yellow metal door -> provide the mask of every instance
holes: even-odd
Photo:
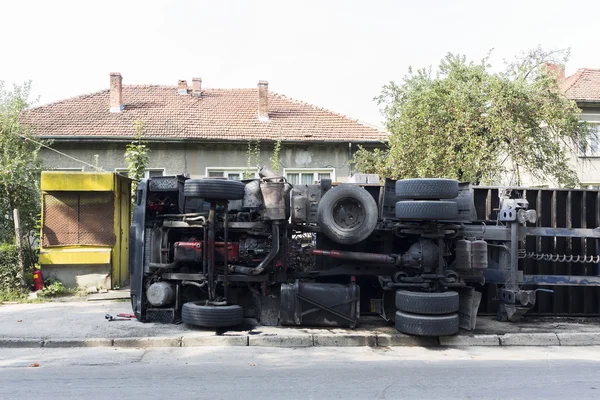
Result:
[[[122,179],[119,186],[120,190],[120,261],[119,282],[122,283],[129,280],[128,264],[129,246],[129,235],[131,212],[130,208],[131,206],[131,194],[130,183],[128,180]]]

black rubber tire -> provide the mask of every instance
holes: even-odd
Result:
[[[348,245],[355,244],[364,240],[374,231],[378,220],[378,210],[377,205],[373,197],[364,188],[350,184],[343,184],[332,188],[324,194],[319,203],[317,211],[317,216],[320,227],[322,231],[328,238],[337,243]]]
[[[243,322],[243,311],[242,307],[238,305],[216,306],[204,305],[204,301],[188,302],[183,304],[182,309],[182,321],[187,324],[201,327],[212,328],[232,327],[239,325]]]
[[[459,294],[455,291],[449,291],[440,293],[420,292],[415,292],[401,289],[396,291],[395,302],[396,308],[401,311],[418,314],[437,315],[447,314],[457,312],[459,308]]]
[[[240,200],[244,198],[245,189],[245,185],[243,182],[230,180],[218,179],[190,179],[185,182],[184,191],[185,197],[200,198],[207,200]]]
[[[450,201],[431,201],[423,200],[417,201],[408,200],[404,201],[400,201],[396,203],[396,218],[403,220],[454,220],[458,219],[459,212],[458,207],[458,203]]]
[[[402,333],[418,336],[447,336],[456,334],[459,330],[459,319],[458,314],[454,313],[450,314],[433,316],[407,313],[398,310],[395,315],[395,329]]]
[[[450,179],[438,178],[420,178],[418,179],[409,179],[397,181],[395,190],[396,196],[402,199],[420,199],[427,200],[448,199],[457,198],[459,191],[459,186],[458,181]]]

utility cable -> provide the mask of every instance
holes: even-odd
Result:
[[[21,137],[26,141],[30,141],[43,147],[55,152],[60,155],[64,156],[70,159],[83,164],[87,166],[91,167],[98,171],[103,172],[107,172],[102,168],[86,162],[78,159],[62,152],[47,145],[41,142],[35,140],[24,135],[20,134]]]

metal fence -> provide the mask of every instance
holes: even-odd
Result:
[[[42,243],[43,247],[78,245],[93,245],[114,246],[116,239],[114,229],[114,194],[110,192],[89,192],[56,191],[44,193],[43,200]]]

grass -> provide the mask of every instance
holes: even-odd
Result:
[[[52,280],[45,281],[45,288],[37,292],[37,298],[29,298],[29,290],[25,290],[13,289],[9,290],[5,289],[0,289],[0,303],[12,302],[21,303],[37,303],[48,302],[60,297],[82,296],[86,295],[85,291],[64,287],[60,281]]]

